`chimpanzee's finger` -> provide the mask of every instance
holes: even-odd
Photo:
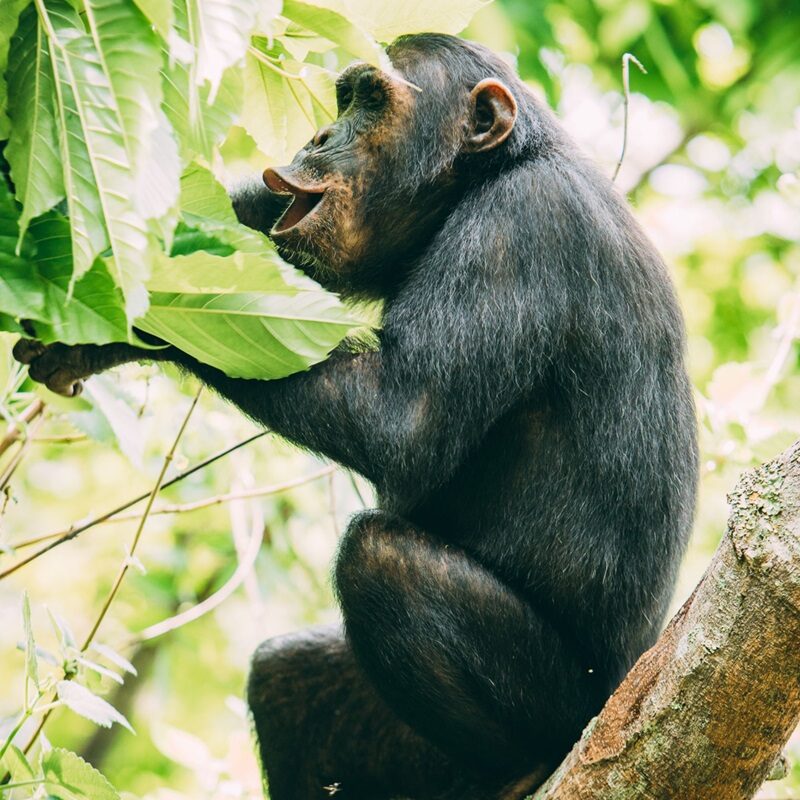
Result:
[[[51,391],[65,397],[76,397],[82,392],[83,386],[82,381],[75,379],[74,374],[65,369],[57,369],[45,382],[46,387]]]
[[[30,364],[35,359],[43,355],[47,346],[34,339],[21,339],[17,341],[12,350],[13,357],[22,364]]]

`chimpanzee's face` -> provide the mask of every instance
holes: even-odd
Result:
[[[297,154],[289,166],[264,170],[264,181],[271,191],[292,196],[292,202],[270,233],[281,254],[328,288],[345,292],[383,297],[429,242],[466,188],[459,183],[474,181],[471,167],[459,170],[456,165],[461,154],[473,160],[503,144],[514,129],[518,106],[510,89],[499,78],[454,76],[435,53],[425,58],[392,45],[394,65],[402,64],[404,74],[394,67],[385,72],[364,62],[348,68],[337,81],[338,119],[318,131],[312,140]],[[413,74],[413,84],[403,76]]]
[[[394,198],[392,174],[398,167],[401,136],[407,135],[413,110],[415,89],[399,77],[366,64],[356,64],[345,71],[336,83],[338,118],[317,132],[312,140],[298,152],[289,166],[264,170],[264,181],[271,191],[294,196],[291,204],[269,233],[284,257],[303,268],[328,287],[343,290],[359,283],[357,274],[381,258],[391,257],[401,229],[406,231],[416,211]]]

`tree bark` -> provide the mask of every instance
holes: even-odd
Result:
[[[729,499],[731,510],[727,533],[701,582],[656,643],[640,659],[559,768],[535,794],[533,800],[748,800],[759,790],[800,718],[800,441],[775,460],[743,476]]]

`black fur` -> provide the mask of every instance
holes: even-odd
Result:
[[[323,797],[322,786],[338,781],[347,797],[411,795],[422,797],[469,796],[464,780],[483,791],[544,766],[553,768],[641,653],[656,641],[692,522],[697,468],[694,410],[684,364],[683,323],[665,267],[609,181],[584,160],[549,111],[536,101],[504,64],[485,49],[444,35],[401,38],[389,51],[395,65],[422,90],[403,154],[372,193],[374,215],[390,213],[391,205],[422,194],[434,175],[450,170],[449,211],[413,255],[388,251],[357,291],[387,298],[380,351],[358,354],[343,351],[305,373],[272,383],[233,380],[199,364],[192,369],[251,416],[293,441],[361,473],[379,489],[380,509],[353,519],[340,548],[335,575],[349,642],[310,635],[269,644],[255,657],[250,696],[273,799]],[[461,110],[454,101],[484,77],[498,76],[511,88],[520,109],[508,141],[489,154],[462,156],[453,144]],[[397,720],[403,720],[433,745],[429,751]],[[460,777],[444,787],[433,777],[452,772]],[[372,699],[372,685],[398,719]],[[442,774],[439,751],[452,766]]]
[[[273,382],[235,380],[179,354],[176,359],[255,419],[296,443],[361,473],[378,487],[380,508],[354,518],[341,544],[334,575],[347,634],[317,631],[265,643],[254,658],[249,697],[273,800],[322,798],[332,785],[348,799],[488,797],[532,785],[557,764],[641,653],[655,641],[666,612],[692,521],[697,473],[694,409],[684,363],[683,323],[665,266],[610,183],[583,159],[555,119],[498,58],[483,48],[446,35],[402,37],[388,52],[405,78],[420,87],[411,121],[367,189],[364,224],[385,226],[385,248],[346,277],[315,273],[335,288],[386,299],[380,349],[359,353],[342,346],[331,359],[303,373]],[[460,148],[471,89],[487,76],[502,79],[518,102],[517,120],[509,138],[488,153],[467,154]],[[242,220],[265,231],[273,219],[261,191],[238,196],[235,207]],[[329,148],[309,146],[297,157],[322,163]],[[332,143],[340,130],[355,131],[352,115],[333,126]]]

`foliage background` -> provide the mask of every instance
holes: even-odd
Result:
[[[685,598],[704,570],[725,526],[725,495],[743,468],[776,453],[800,435],[800,377],[796,344],[800,326],[800,5],[774,0],[572,0],[537,3],[501,0],[477,13],[464,34],[509,55],[535,90],[545,93],[581,146],[611,173],[620,152],[622,117],[620,58],[628,50],[649,70],[632,73],[629,149],[618,181],[670,265],[687,318],[689,357],[701,424],[703,479],[697,524],[674,604]],[[229,599],[195,623],[126,650],[140,671],[120,688],[110,682],[92,684],[128,716],[138,735],[119,727],[97,728],[66,709],[58,710],[46,728],[48,740],[81,753],[131,796],[165,800],[183,797],[259,797],[259,779],[241,697],[248,658],[259,641],[269,635],[334,618],[327,566],[348,515],[362,504],[349,476],[338,472],[279,494],[218,504],[198,511],[152,516],[137,556],[147,571],[131,570],[101,632],[102,641],[123,648],[133,634],[212,595],[231,577],[253,531],[264,540],[254,568]],[[89,382],[89,403],[79,408],[47,397],[47,417],[29,427],[24,459],[10,482],[0,529],[0,570],[15,562],[13,547],[29,537],[60,529],[149,489],[197,386],[151,367],[133,366]],[[7,731],[20,706],[24,676],[20,598],[23,587],[30,593],[37,639],[47,648],[53,638],[44,605],[56,611],[81,637],[97,614],[135,528],[135,521],[97,527],[0,583],[0,716]],[[163,503],[175,504],[283,482],[321,469],[320,463],[269,436],[164,492]],[[206,392],[182,440],[174,470],[198,461],[253,431],[242,417]],[[239,176],[285,160],[286,152],[259,153],[252,138],[237,126],[221,147],[226,173]],[[9,358],[7,336],[0,359],[3,413],[11,418],[32,399]],[[800,740],[788,752],[794,766],[786,780],[765,785],[761,798],[797,797],[800,792]],[[4,453],[2,469],[15,457],[16,446]],[[360,492],[369,504],[369,488],[358,482]]]

